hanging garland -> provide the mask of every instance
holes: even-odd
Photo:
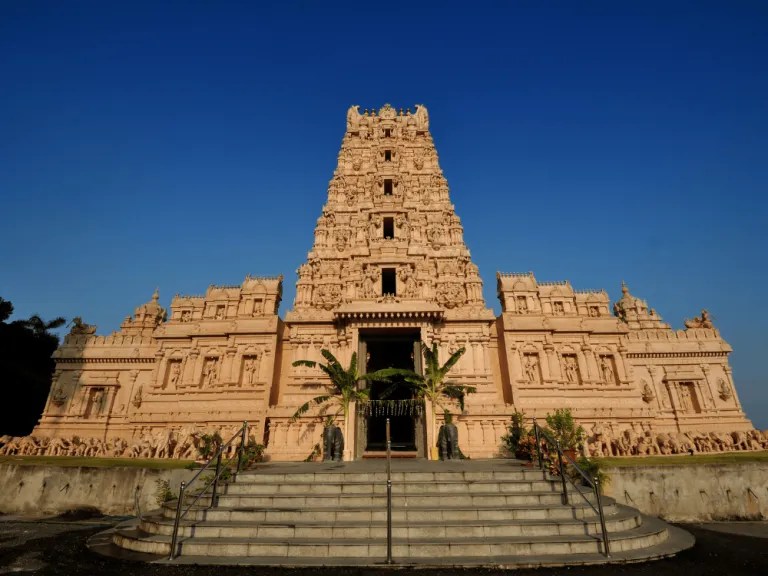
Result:
[[[405,400],[371,400],[365,403],[358,404],[357,413],[362,416],[368,417],[372,416],[376,417],[383,416],[415,416],[419,417],[423,415],[424,404],[422,399],[407,399]]]

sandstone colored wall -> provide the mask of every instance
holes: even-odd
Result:
[[[180,469],[148,469],[128,467],[113,468],[91,467],[28,466],[3,463],[0,467],[0,514],[17,514],[35,517],[57,515],[68,511],[85,508],[94,508],[107,515],[134,515],[134,495],[136,487],[140,485],[139,504],[142,513],[159,508],[155,499],[156,479],[168,480],[174,492],[178,491],[180,480],[190,480],[195,471]]]
[[[685,522],[720,520],[768,520],[768,462],[749,462],[747,463],[687,465],[673,466],[646,466],[611,468],[605,469],[611,476],[611,481],[605,492],[621,503],[638,509],[645,514],[660,517],[668,521]]]

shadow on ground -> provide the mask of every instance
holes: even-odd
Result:
[[[185,566],[152,565],[108,558],[89,551],[86,547],[87,538],[102,531],[115,520],[111,518],[86,517],[75,520],[62,518],[35,522],[0,521],[0,574],[68,575],[73,574],[107,574],[111,576],[144,575],[172,576],[191,575],[232,576],[236,575],[285,576],[304,574],[373,576],[409,572],[422,576],[465,575],[489,575],[505,573],[497,569],[420,569],[395,571],[384,568],[309,568],[295,569],[251,567]],[[508,572],[519,576],[560,575],[608,576],[613,574],[676,576],[725,575],[732,576],[764,574],[768,572],[768,542],[765,538],[732,533],[722,530],[712,530],[700,525],[680,526],[693,533],[697,540],[696,546],[674,558],[641,564],[583,567],[552,569],[528,569]],[[768,524],[753,526],[753,533],[768,534]],[[730,531],[745,531],[738,528]]]

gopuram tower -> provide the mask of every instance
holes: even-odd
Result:
[[[297,292],[293,310],[285,314],[290,336],[284,343],[283,375],[279,404],[286,418],[309,397],[305,384],[312,370],[290,366],[295,359],[321,360],[320,349],[327,348],[346,366],[354,350],[358,352],[361,371],[390,367],[415,368],[420,359],[419,342],[438,343],[442,362],[461,346],[467,350],[452,372],[453,379],[478,390],[467,399],[467,411],[485,415],[483,426],[494,436],[503,432],[505,418],[489,419],[483,405],[504,405],[492,374],[489,350],[494,315],[484,304],[481,278],[465,244],[460,219],[450,201],[449,191],[430,132],[428,112],[424,106],[403,112],[386,105],[378,111],[360,113],[356,105],[347,112],[347,126],[326,201],[316,227],[314,243],[307,260],[298,270]],[[380,430],[382,422],[360,417],[354,430],[347,431],[347,449],[358,457],[371,448],[382,448]],[[393,420],[393,442],[424,456],[425,437],[418,418]],[[273,415],[270,438],[285,438],[285,450],[297,445],[286,429],[281,436],[280,427],[297,428]]]

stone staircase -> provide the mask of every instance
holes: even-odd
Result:
[[[402,461],[392,462],[393,506],[392,519],[393,557],[396,564],[530,566],[635,561],[668,556],[693,545],[692,535],[608,499],[603,498],[611,549],[609,560],[602,553],[600,520],[579,494],[571,492],[567,503],[563,502],[560,479],[516,462],[498,460],[446,462]],[[194,563],[300,565],[370,565],[383,563],[386,557],[386,464],[380,460],[346,463],[265,465],[256,471],[239,473],[234,481],[220,486],[216,505],[211,507],[210,496],[203,496],[180,523],[177,563]],[[169,555],[176,505],[174,500],[143,518],[120,525],[110,533],[111,547],[156,555],[145,558],[163,561]]]

